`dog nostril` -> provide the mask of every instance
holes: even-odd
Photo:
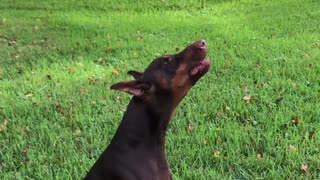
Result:
[[[201,46],[205,46],[206,45],[206,41],[205,40],[201,40],[200,42]]]

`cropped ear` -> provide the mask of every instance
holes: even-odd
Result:
[[[143,96],[145,91],[151,88],[151,85],[149,83],[141,82],[136,80],[132,80],[132,81],[121,82],[114,84],[110,87],[111,89],[121,91],[126,92],[135,96],[139,97]]]
[[[135,70],[132,70],[128,71],[128,74],[134,77],[135,80],[136,78],[136,80],[140,78],[143,74],[142,72],[134,71]]]

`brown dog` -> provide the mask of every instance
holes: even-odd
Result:
[[[115,84],[111,86],[111,89],[127,92],[134,95],[129,104],[121,123],[109,145],[88,173],[85,179],[96,180],[104,179],[113,180],[168,180],[172,179],[169,165],[166,159],[165,146],[165,135],[168,124],[177,106],[190,89],[210,68],[210,62],[205,59],[208,51],[205,40],[201,40],[195,42],[187,47],[181,52],[177,54],[164,56],[157,58],[147,67],[143,73],[135,71],[129,71],[128,74],[132,75],[135,80]]]

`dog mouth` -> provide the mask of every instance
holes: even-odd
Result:
[[[197,77],[199,78],[206,74],[209,70],[211,65],[211,62],[209,60],[205,59],[201,61],[196,67],[192,68],[190,73],[191,75],[191,77]]]

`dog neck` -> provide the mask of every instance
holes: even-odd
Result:
[[[173,114],[175,109],[170,101],[171,98],[159,98],[161,106],[151,105],[146,104],[144,101],[137,97],[133,97],[130,102],[124,115],[121,123],[110,145],[125,148],[145,148],[157,151],[165,152],[165,135],[168,125]]]

